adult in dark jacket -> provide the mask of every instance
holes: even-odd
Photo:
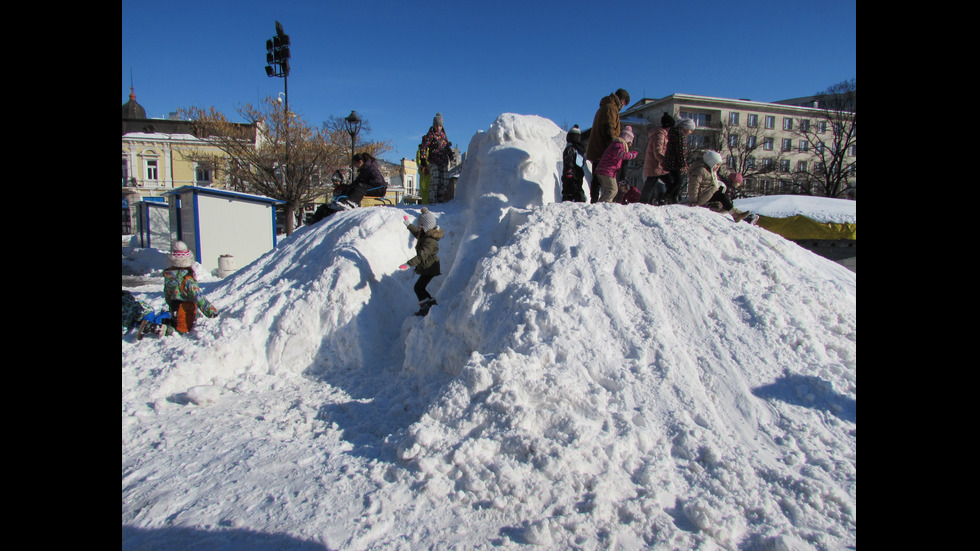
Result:
[[[595,114],[585,158],[592,163],[592,169],[595,169],[606,149],[615,138],[619,137],[622,131],[619,116],[619,111],[629,104],[630,97],[627,91],[621,88],[612,94],[601,99],[599,108]],[[593,179],[590,192],[592,203],[597,202],[600,192],[599,182]]]
[[[354,167],[358,169],[358,173],[347,192],[346,201],[353,206],[359,207],[364,196],[368,191],[376,188],[385,186],[386,182],[376,163],[376,159],[370,154],[366,152],[362,152],[354,155],[353,160]]]
[[[584,177],[584,160],[585,147],[581,139],[581,131],[577,124],[568,133],[566,138],[567,144],[563,152],[563,166],[561,178],[562,184],[562,201],[585,202],[585,194],[583,189]]]
[[[420,276],[414,287],[419,303],[420,310],[414,315],[425,316],[431,307],[437,304],[436,300],[425,288],[435,276],[441,275],[441,268],[438,256],[439,248],[438,242],[445,234],[443,230],[437,226],[434,214],[424,206],[417,220],[417,224],[411,224],[408,220],[408,216],[404,216],[404,222],[407,228],[417,239],[416,246],[416,255],[398,268],[403,270],[414,267],[416,273]]]

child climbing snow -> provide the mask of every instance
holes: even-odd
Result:
[[[422,317],[428,314],[430,308],[437,304],[436,299],[429,294],[426,288],[430,281],[436,276],[442,274],[438,255],[439,247],[438,242],[445,234],[443,230],[436,225],[435,216],[424,206],[415,224],[410,224],[408,215],[404,216],[403,222],[407,228],[417,239],[415,247],[417,255],[398,267],[403,270],[411,266],[415,268],[415,272],[420,276],[414,287],[415,292],[419,301],[420,310],[414,314]]]
[[[183,241],[175,241],[168,256],[170,266],[163,271],[164,281],[164,295],[170,311],[172,324],[177,332],[186,333],[192,329],[195,322],[198,307],[206,317],[213,317],[217,314],[217,310],[204,296],[197,282],[193,269],[194,255]]]
[[[594,177],[599,180],[601,192],[598,202],[613,202],[619,191],[616,176],[624,160],[632,160],[638,156],[638,152],[629,150],[632,145],[634,136],[631,126],[626,126],[618,137],[614,138],[605,151],[594,172]]]

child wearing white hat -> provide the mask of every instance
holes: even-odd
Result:
[[[171,314],[171,323],[177,332],[184,334],[193,328],[198,308],[207,317],[213,317],[218,314],[216,308],[206,299],[197,282],[193,267],[195,261],[194,254],[183,241],[173,241],[170,253],[166,256],[171,265],[163,271],[164,281],[164,295]]]

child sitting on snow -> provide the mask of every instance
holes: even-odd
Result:
[[[217,310],[204,296],[198,284],[193,269],[194,255],[183,241],[175,241],[168,256],[170,266],[163,271],[164,281],[164,293],[171,315],[171,323],[178,333],[186,333],[192,329],[195,322],[198,307],[206,317],[213,317],[217,314]]]
[[[429,282],[436,276],[441,275],[441,269],[438,255],[439,247],[438,242],[445,234],[443,230],[436,225],[435,216],[426,207],[422,207],[421,213],[416,221],[417,225],[411,224],[406,214],[403,222],[411,233],[417,238],[416,249],[416,256],[398,267],[403,270],[411,266],[415,267],[415,272],[420,276],[414,288],[416,294],[419,301],[420,310],[414,315],[425,316],[431,307],[437,304],[436,299],[429,294],[426,289]]]

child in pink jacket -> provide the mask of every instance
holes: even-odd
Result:
[[[614,139],[606,149],[594,172],[594,177],[599,179],[601,192],[598,202],[612,202],[618,194],[618,185],[616,181],[616,175],[624,160],[631,160],[638,156],[638,151],[628,151],[633,141],[634,136],[631,126],[626,126],[618,137]]]

